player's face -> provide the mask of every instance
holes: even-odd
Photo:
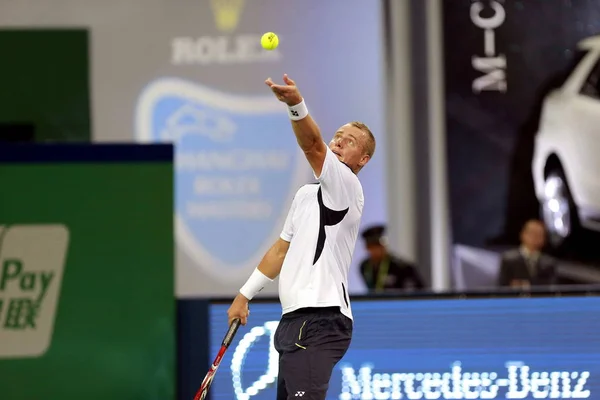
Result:
[[[350,167],[353,171],[357,171],[367,163],[369,156],[365,154],[365,147],[367,139],[367,134],[361,130],[349,124],[343,126],[338,130],[329,144],[329,147],[339,160],[343,162]]]

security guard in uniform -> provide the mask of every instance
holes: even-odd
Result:
[[[385,234],[385,226],[379,225],[366,229],[362,234],[369,257],[362,262],[360,266],[360,270],[365,283],[369,290],[376,292],[391,290],[408,290],[421,289],[424,287],[423,282],[415,267],[407,262],[403,261],[388,252]]]

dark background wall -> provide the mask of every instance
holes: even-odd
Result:
[[[2,29],[0,33],[0,46],[2,50],[0,68],[0,140],[39,141],[89,141],[91,137],[90,126],[90,94],[88,45],[89,35],[87,29]]]

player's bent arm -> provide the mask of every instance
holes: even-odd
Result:
[[[266,253],[257,268],[260,272],[270,279],[273,280],[280,274],[283,263],[289,247],[290,243],[280,238],[279,238],[270,249]]]
[[[304,102],[303,100],[300,104],[290,107],[291,112],[296,108],[300,108],[300,115],[306,114],[302,119],[296,120],[292,119],[291,121],[293,130],[295,134],[298,144],[303,151],[316,176],[320,176],[326,155],[326,146],[321,135],[319,127],[311,116],[307,112]]]
[[[266,285],[270,283],[280,274],[283,263],[289,247],[290,243],[280,238],[278,239],[265,254],[258,266],[244,285],[240,290],[240,295],[249,301],[261,291]]]

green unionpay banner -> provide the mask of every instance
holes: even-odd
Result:
[[[175,399],[175,319],[173,233],[173,188],[172,146],[163,145],[28,145],[0,148],[0,310],[0,400],[93,400],[154,400]]]

